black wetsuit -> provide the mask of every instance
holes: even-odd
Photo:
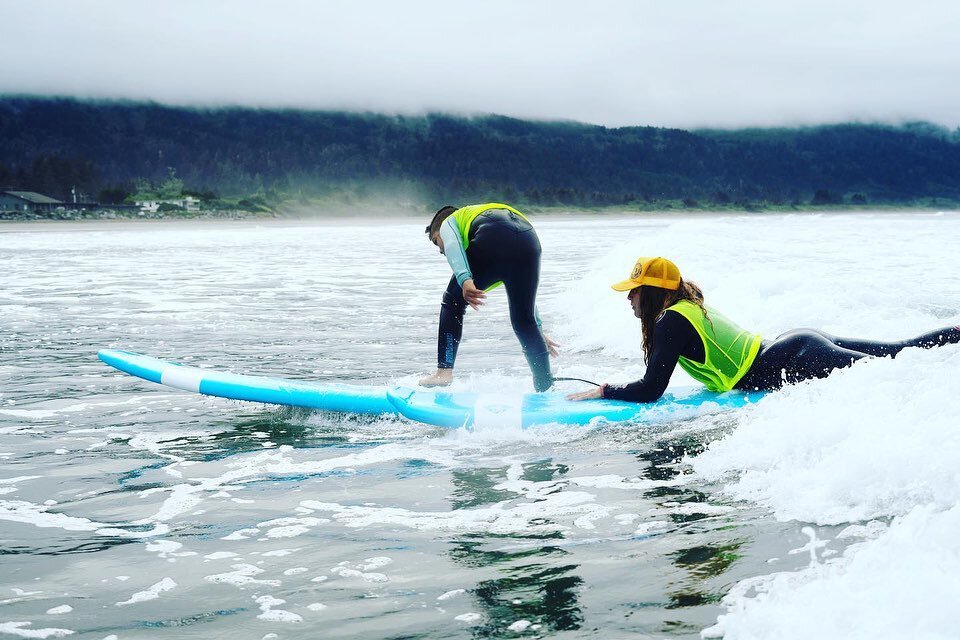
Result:
[[[825,377],[835,369],[849,366],[855,361],[868,356],[894,356],[906,347],[928,348],[960,342],[960,327],[949,327],[927,333],[912,339],[896,342],[884,342],[842,338],[838,338],[815,329],[797,329],[782,334],[772,341],[764,340],[759,353],[748,371],[734,387],[743,390],[772,390],[804,380]],[[641,380],[625,385],[606,385],[602,397],[637,402],[651,402],[660,398],[666,388],[680,356],[702,364],[705,355],[702,341],[692,324],[678,312],[666,311],[658,320],[654,328],[654,344],[645,375]]]
[[[492,209],[481,214],[472,222],[466,253],[475,286],[482,290],[502,280],[507,293],[511,324],[520,342],[533,375],[536,391],[544,391],[552,385],[548,350],[536,317],[535,302],[539,280],[541,248],[537,235],[530,223],[514,213],[504,209]],[[454,275],[450,281],[444,294],[441,306],[438,339],[438,368],[453,368],[462,334],[463,319],[467,304],[463,297],[462,289]]]
[[[771,390],[808,379],[825,377],[836,369],[849,366],[854,362],[865,357],[874,356],[879,357],[894,356],[907,347],[931,348],[960,342],[960,327],[948,327],[926,333],[911,339],[893,342],[886,342],[836,337],[816,329],[795,329],[782,334],[771,342],[764,341],[756,359],[750,369],[735,387],[744,390]]]

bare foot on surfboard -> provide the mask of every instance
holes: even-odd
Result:
[[[453,375],[453,369],[438,369],[435,373],[425,377],[419,381],[420,386],[429,387],[447,386],[452,383]]]

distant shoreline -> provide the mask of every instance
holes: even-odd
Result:
[[[176,219],[185,220],[194,219],[217,220],[234,220],[277,217],[271,214],[253,213],[241,211],[213,211],[187,215],[174,213],[150,213],[144,214],[104,209],[89,211],[60,211],[45,213],[10,211],[0,211],[0,223],[15,222],[25,223],[30,222],[48,223],[92,221],[132,221],[143,222]]]
[[[409,206],[388,207],[379,205],[308,209],[304,208],[270,213],[254,213],[239,211],[213,211],[187,215],[175,213],[143,215],[111,212],[75,212],[69,217],[49,217],[31,213],[11,212],[0,212],[0,233],[48,227],[61,230],[98,228],[104,226],[124,227],[159,226],[179,222],[202,226],[213,226],[227,224],[286,224],[295,225],[321,222],[331,224],[373,224],[385,218],[402,219],[425,219],[432,211],[426,207],[419,211]],[[761,216],[767,214],[935,213],[960,210],[957,205],[936,207],[915,205],[884,205],[785,206],[756,209],[734,208],[658,208],[644,209],[617,207],[578,208],[564,207],[520,207],[525,211],[535,215],[561,218],[618,217],[650,216],[663,217],[678,215],[744,215]]]

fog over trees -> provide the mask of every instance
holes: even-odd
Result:
[[[418,195],[425,201],[501,200],[523,204],[578,206],[624,205],[678,201],[690,206],[913,203],[926,198],[960,202],[960,132],[920,122],[899,126],[852,124],[787,129],[685,130],[649,127],[610,128],[569,122],[535,122],[497,116],[471,117],[431,114],[418,117],[339,112],[237,108],[195,109],[141,103],[22,97],[0,97],[0,187],[25,189],[65,198],[74,187],[104,202],[119,202],[136,192],[173,183],[206,198],[270,193],[277,198],[311,198],[345,190],[361,194],[373,188]]]

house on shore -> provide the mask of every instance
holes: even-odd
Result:
[[[192,196],[186,196],[179,198],[171,198],[147,200],[137,200],[136,204],[142,212],[149,213],[156,213],[161,204],[168,204],[177,206],[188,212],[198,212],[200,209],[200,200]]]
[[[53,211],[59,207],[64,207],[66,203],[38,193],[29,191],[5,190],[0,190],[0,211],[12,211],[37,213]]]

